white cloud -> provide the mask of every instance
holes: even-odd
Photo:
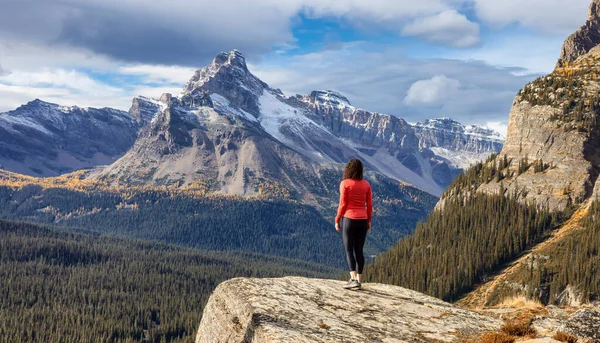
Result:
[[[402,29],[401,34],[407,36],[414,36],[423,37],[431,42],[444,44],[454,47],[461,48],[474,46],[480,44],[480,30],[478,24],[470,21],[463,15],[454,10],[446,10],[436,15],[417,19],[407,25]]]
[[[508,124],[507,122],[487,122],[484,126],[497,132],[501,134],[505,137],[507,136]]]
[[[589,5],[591,0],[568,0],[562,1],[550,0],[469,0],[474,3],[477,15],[481,19],[493,25],[505,25],[516,23],[526,27],[542,30],[549,33],[565,36],[578,28],[584,23]]]
[[[0,76],[4,76],[9,74],[10,72],[9,70],[5,70],[2,66],[1,64],[0,67]]]
[[[77,92],[93,94],[100,96],[111,96],[120,94],[122,90],[118,88],[104,84],[93,79],[88,75],[78,71],[73,70],[55,69],[45,69],[37,72],[16,70],[4,76],[0,76],[0,81],[6,85],[19,86],[50,88],[63,88],[70,89]]]
[[[3,0],[3,10],[0,14],[0,40],[11,39],[49,46],[59,44],[83,49],[124,61],[152,64],[168,64],[195,65],[223,50],[227,51],[236,48],[252,56],[259,56],[272,51],[273,47],[294,46],[296,42],[291,31],[300,14],[313,18],[337,18],[357,27],[399,29],[407,20],[432,15],[452,8],[456,0],[366,0],[262,0],[250,1],[228,0],[215,1],[207,0],[182,0],[170,2],[166,11],[164,2],[147,0],[123,0],[117,1],[95,0],[64,0],[59,2],[43,0]],[[34,18],[37,25],[30,25]]]
[[[514,36],[491,38],[486,41],[482,46],[472,49],[461,51],[455,51],[446,55],[449,58],[454,58],[466,60],[479,60],[484,61],[489,64],[504,67],[512,67],[517,66],[523,68],[523,70],[515,70],[515,73],[527,74],[546,74],[551,72],[554,68],[559,55],[564,38],[542,38],[538,36],[528,35],[521,35],[519,36]]]
[[[139,65],[133,65],[123,66],[118,69],[118,73],[126,75],[132,75],[141,76],[146,83],[164,83],[177,84],[183,86],[191,77],[195,73],[195,68],[177,66],[155,65],[141,64]]]
[[[16,86],[0,84],[0,98],[4,100],[0,104],[0,112],[12,110],[24,104],[37,98],[49,102],[67,106],[76,105],[82,107],[109,107],[124,110],[128,110],[131,104],[132,97],[127,94],[119,96],[103,96],[86,93],[76,93],[69,89],[57,87],[51,88],[24,86]]]
[[[404,99],[404,103],[411,106],[440,106],[446,101],[459,93],[461,83],[457,80],[449,78],[445,75],[437,75],[430,79],[417,81],[410,86]]]

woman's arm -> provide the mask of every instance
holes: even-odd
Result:
[[[369,186],[367,193],[366,205],[367,207],[367,214],[369,223],[371,222],[372,218],[372,214],[373,210],[372,205],[372,191],[370,185]]]
[[[338,225],[341,219],[341,217],[345,214],[347,207],[347,194],[344,181],[343,180],[340,184],[340,196],[338,209],[335,221]]]

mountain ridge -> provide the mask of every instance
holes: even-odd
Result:
[[[35,176],[55,176],[79,169],[90,168],[100,164],[108,164],[124,154],[135,139],[142,120],[138,121],[126,112],[108,108],[82,108],[75,106],[68,107],[45,102],[36,99],[12,111],[0,113],[0,168]]]

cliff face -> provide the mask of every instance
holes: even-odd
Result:
[[[287,277],[276,279],[233,279],[220,284],[213,293],[203,312],[203,317],[197,333],[196,343],[259,343],[284,342],[288,343],[349,342],[445,342],[460,341],[460,336],[498,329],[500,321],[469,311],[416,292],[398,287],[379,284],[365,284],[360,291],[343,290],[340,281]]]

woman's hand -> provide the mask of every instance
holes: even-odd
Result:
[[[371,229],[371,224],[369,221],[367,231],[368,233]]]
[[[336,223],[335,226],[335,228],[337,232],[341,232],[340,226],[339,223]]]

